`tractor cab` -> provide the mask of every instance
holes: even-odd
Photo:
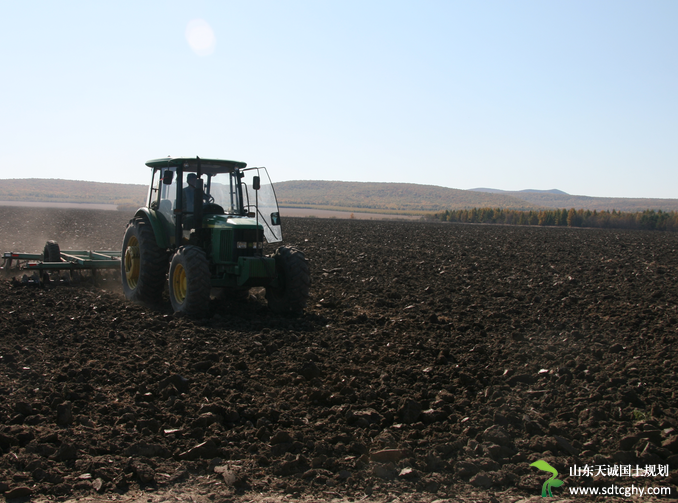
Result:
[[[170,242],[176,245],[189,239],[192,233],[200,234],[202,229],[218,227],[222,225],[245,225],[249,223],[262,229],[267,242],[272,243],[283,241],[278,206],[274,190],[267,172],[266,168],[246,168],[246,163],[226,160],[191,158],[167,158],[148,161],[146,165],[154,169],[147,205],[157,213]]]

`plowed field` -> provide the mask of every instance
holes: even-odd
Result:
[[[54,281],[47,287],[21,285],[21,273],[13,271],[0,282],[0,495],[67,499],[145,491],[150,494],[186,483],[197,489],[195,500],[220,501],[257,494],[321,498],[467,498],[479,501],[512,501],[538,495],[549,474],[529,465],[540,458],[556,468],[565,484],[552,492],[565,498],[572,487],[642,486],[671,487],[674,498],[678,481],[678,402],[676,395],[678,308],[678,234],[664,233],[434,224],[430,223],[287,218],[283,223],[287,244],[304,249],[313,274],[312,297],[305,315],[293,319],[269,313],[262,292],[252,291],[248,300],[214,298],[208,319],[193,320],[172,315],[168,299],[160,306],[137,306],[123,299],[118,282],[101,278],[98,286]],[[119,249],[128,216],[118,212],[0,208],[0,251],[41,252],[46,239],[56,239],[64,249]],[[607,476],[607,467],[639,467],[645,477]],[[569,476],[573,466],[594,466],[592,476]]]

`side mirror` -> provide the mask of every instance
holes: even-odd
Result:
[[[258,191],[259,189],[260,191],[260,177],[258,176],[254,176],[253,179],[252,185],[254,190]]]
[[[271,219],[271,223],[273,226],[277,226],[280,225],[280,216],[278,212],[273,212],[275,213],[271,213],[270,217]]]
[[[170,170],[166,170],[163,175],[162,182],[166,185],[170,185],[172,184],[174,172]]]

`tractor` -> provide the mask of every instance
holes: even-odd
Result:
[[[247,168],[245,163],[230,160],[168,157],[145,162],[152,172],[146,205],[138,209],[126,228],[121,251],[121,276],[124,293],[129,300],[153,305],[160,302],[166,284],[174,312],[201,318],[207,314],[212,288],[218,288],[237,297],[246,297],[252,287],[264,287],[269,308],[276,314],[300,313],[306,306],[311,281],[308,263],[302,251],[292,247],[278,247],[272,255],[264,255],[264,243],[282,242],[281,222],[275,193],[266,168]]]

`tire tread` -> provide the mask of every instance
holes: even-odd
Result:
[[[123,242],[121,265],[122,282],[126,297],[134,301],[145,303],[156,303],[161,300],[168,268],[168,256],[166,251],[157,245],[156,238],[150,223],[141,217],[135,217],[128,225]],[[132,289],[127,285],[124,267],[125,250],[128,233],[134,233],[139,243],[140,263],[139,279],[136,287]]]
[[[202,316],[207,312],[209,305],[211,286],[211,280],[208,260],[203,249],[197,246],[189,245],[179,248],[172,259],[172,265],[177,261],[181,261],[186,273],[187,283],[187,291],[183,307],[179,305],[174,298],[172,282],[172,277],[173,267],[170,265],[170,274],[168,278],[168,282],[170,293],[170,298],[175,312],[182,312],[190,316]]]
[[[266,295],[270,308],[275,312],[281,314],[290,313],[302,313],[306,306],[310,295],[311,278],[309,265],[303,252],[293,247],[280,247],[275,251],[276,267],[278,274],[283,274],[283,288],[267,288]]]

